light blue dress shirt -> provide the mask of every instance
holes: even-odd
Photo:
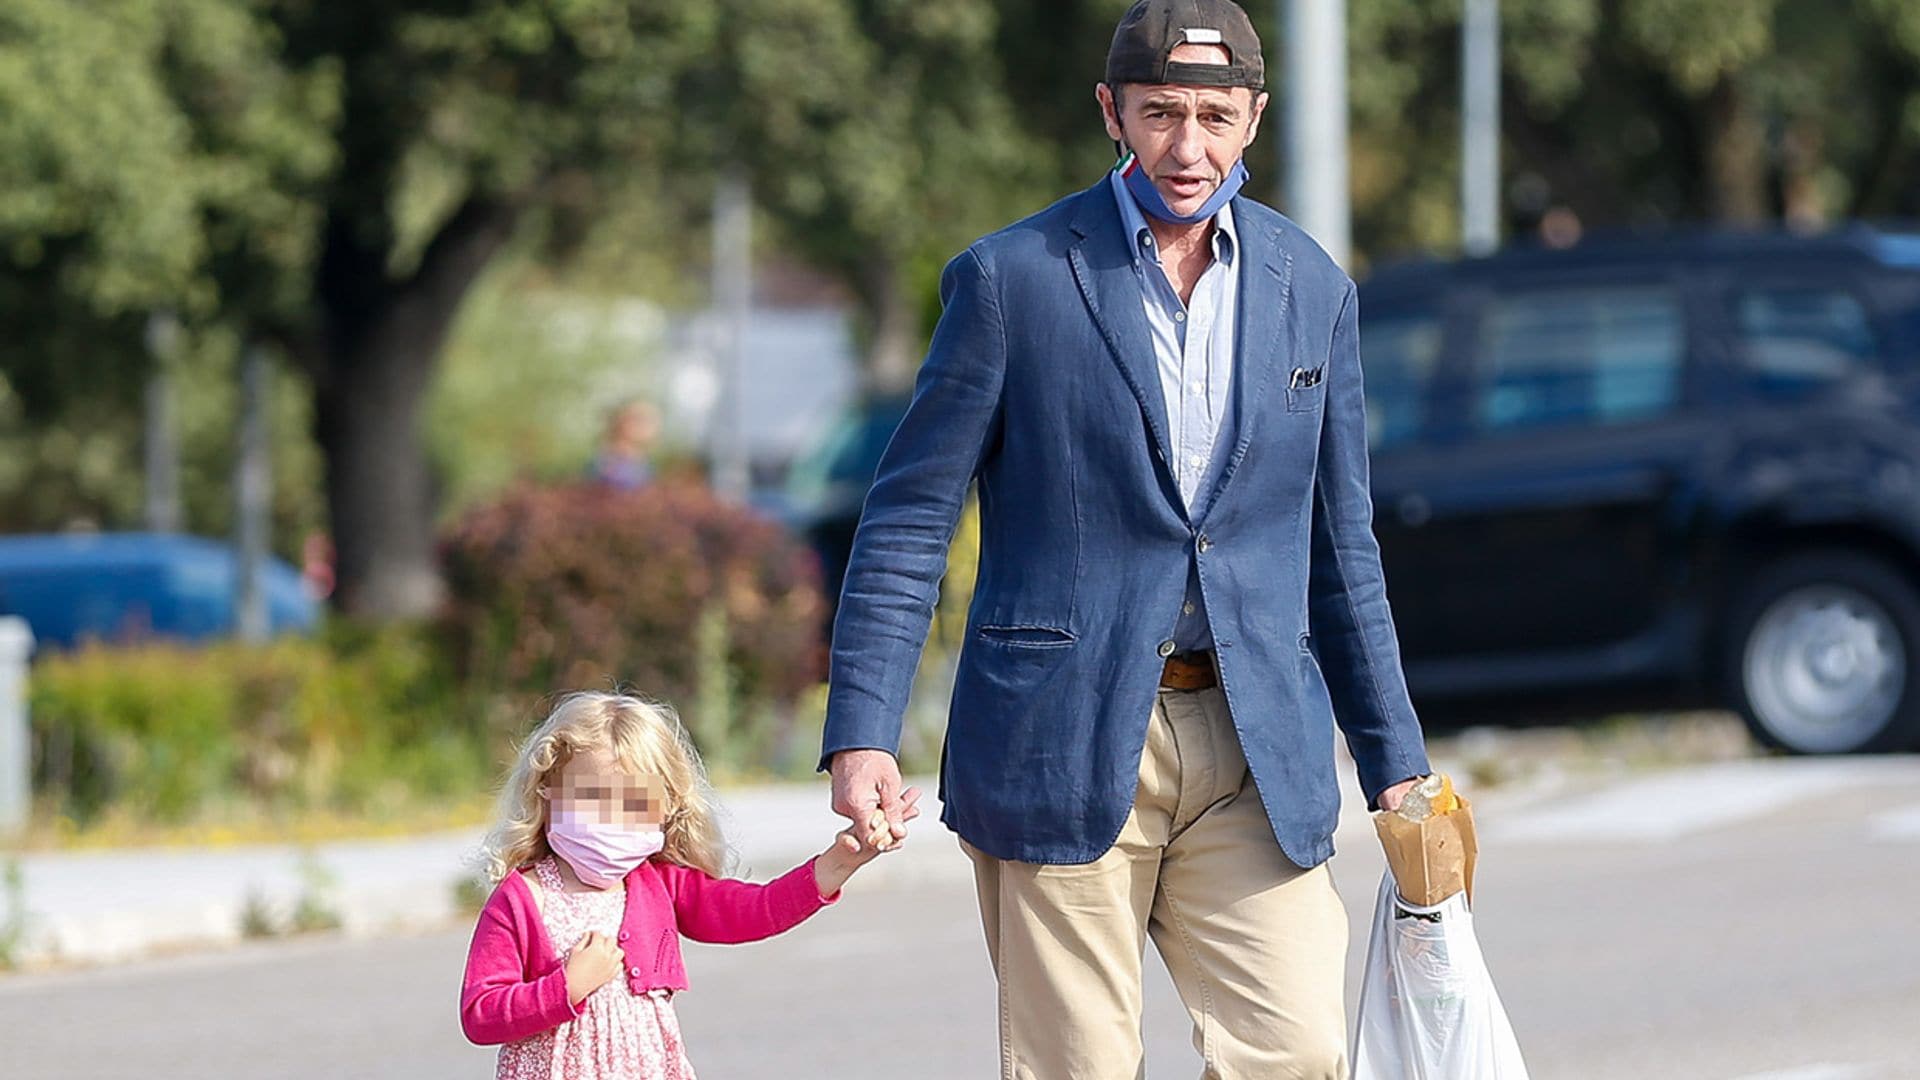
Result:
[[[1183,303],[1166,275],[1146,219],[1116,171],[1110,181],[1131,246],[1168,415],[1175,479],[1190,514],[1196,512],[1217,478],[1229,439],[1229,390],[1234,367],[1239,286],[1239,264],[1231,205],[1222,208],[1215,217],[1212,239],[1214,259],[1194,285],[1189,302]],[[1210,649],[1213,645],[1196,566],[1190,571],[1186,595],[1172,638],[1178,651]]]

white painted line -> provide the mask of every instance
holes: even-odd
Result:
[[[1871,833],[1876,840],[1920,841],[1920,803],[1876,815],[1871,821]]]
[[[1822,1063],[1781,1070],[1750,1074],[1739,1077],[1734,1080],[1864,1080],[1878,1074],[1878,1070],[1871,1066],[1856,1064],[1843,1064]]]
[[[1590,795],[1546,800],[1484,828],[1490,838],[1505,841],[1616,840],[1634,842],[1667,841],[1775,813],[1796,803],[1827,792],[1874,782],[1890,771],[1879,762],[1855,759],[1773,759],[1719,764],[1658,774],[1635,780]],[[1920,777],[1918,770],[1900,776],[1908,782]]]

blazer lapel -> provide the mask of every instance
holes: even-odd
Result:
[[[1104,178],[1083,194],[1071,228],[1079,238],[1069,249],[1069,260],[1082,295],[1118,369],[1140,405],[1154,450],[1171,477],[1167,411],[1138,281],[1119,212],[1109,181]]]
[[[1257,421],[1271,405],[1270,383],[1288,344],[1287,326],[1293,299],[1291,291],[1292,257],[1279,244],[1277,235],[1241,208],[1244,200],[1235,199],[1235,217],[1243,261],[1239,284],[1233,399],[1235,442],[1202,509],[1202,516],[1218,502],[1252,442]]]

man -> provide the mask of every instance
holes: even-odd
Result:
[[[952,531],[969,482],[978,482],[982,533],[979,575],[954,693],[943,772],[944,818],[974,860],[982,917],[1001,995],[1001,1076],[1114,1080],[1140,1073],[1141,956],[1150,935],[1175,978],[1211,1078],[1337,1077],[1346,1074],[1343,978],[1347,923],[1326,868],[1338,811],[1332,729],[1343,728],[1370,803],[1392,807],[1429,765],[1406,693],[1373,534],[1353,283],[1296,225],[1238,194],[1267,97],[1258,40],[1243,10],[1227,0],[1141,0],[1119,23],[1096,96],[1123,163],[1094,187],[974,244],[945,269],[944,309],[910,407],[883,459],[854,543],[836,627],[823,762],[833,771],[835,809],[859,822],[878,805],[903,833],[912,809],[892,754]]]
[[[659,420],[657,411],[648,403],[635,401],[623,405],[610,413],[600,447],[587,471],[591,479],[613,490],[632,491],[644,487],[651,479],[650,455],[658,432]]]

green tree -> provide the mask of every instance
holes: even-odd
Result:
[[[14,399],[56,407],[96,396],[102,375],[135,375],[146,362],[138,341],[148,311],[176,308],[197,332],[276,341],[309,383],[338,558],[338,604],[352,614],[385,618],[424,612],[442,595],[433,553],[435,489],[419,416],[452,321],[480,275],[517,241],[532,261],[623,262],[596,225],[610,221],[671,222],[661,233],[626,240],[686,254],[717,165],[748,167],[783,240],[844,281],[861,303],[874,369],[885,383],[910,378],[924,300],[941,259],[1028,199],[1009,196],[1026,180],[1020,128],[981,59],[994,31],[991,5],[823,0],[734,0],[712,5],[652,0],[122,0],[87,6],[35,0],[10,9],[0,32],[0,103],[19,103],[0,129],[12,168],[0,235],[16,259],[4,287],[11,310],[45,315],[6,366]],[[680,213],[633,215],[626,208],[664,203]]]
[[[898,389],[911,381],[925,342],[927,301],[943,262],[973,238],[1037,207],[1051,187],[1047,158],[1007,94],[994,54],[999,14],[991,0],[723,0],[729,32],[721,42],[719,84],[729,87],[716,128],[728,134],[722,154],[750,171],[758,201],[809,262],[839,279],[857,300],[868,376],[877,389]]]
[[[434,495],[418,418],[452,320],[479,275],[526,225],[576,221],[630,190],[635,172],[669,170],[687,163],[676,142],[683,76],[710,52],[718,25],[713,7],[660,0],[413,0],[277,0],[267,9],[285,44],[283,64],[291,71],[329,75],[338,83],[337,166],[313,192],[320,214],[307,303],[276,312],[273,330],[313,380],[317,437],[327,460],[327,495],[338,555],[339,605],[352,614],[385,617],[421,614],[438,604],[443,590],[433,551]]]
[[[1907,215],[1917,210],[1910,176],[1920,143],[1920,13],[1902,0],[1876,0],[1841,6],[1810,0],[1506,0],[1502,3],[1505,165],[1514,230],[1524,232],[1547,202],[1571,208],[1587,226],[1629,226],[1696,221],[1749,225],[1785,220],[1811,224],[1848,217]],[[1356,235],[1368,254],[1452,247],[1457,241],[1459,4],[1381,0],[1352,8]]]
[[[272,30],[233,0],[104,0],[89,4],[19,0],[0,9],[0,318],[9,330],[0,340],[0,511],[14,527],[52,527],[78,519],[109,523],[137,519],[140,400],[148,359],[142,340],[150,311],[177,310],[189,325],[181,372],[193,394],[182,402],[189,510],[225,519],[224,475],[213,484],[197,482],[232,445],[219,415],[232,395],[199,393],[236,352],[236,294],[250,289],[263,295],[304,261],[311,214],[295,192],[330,167],[326,79],[292,77],[275,65]],[[282,517],[292,526],[303,523],[295,484],[283,483]],[[310,464],[293,451],[280,457],[282,480],[295,481]]]

